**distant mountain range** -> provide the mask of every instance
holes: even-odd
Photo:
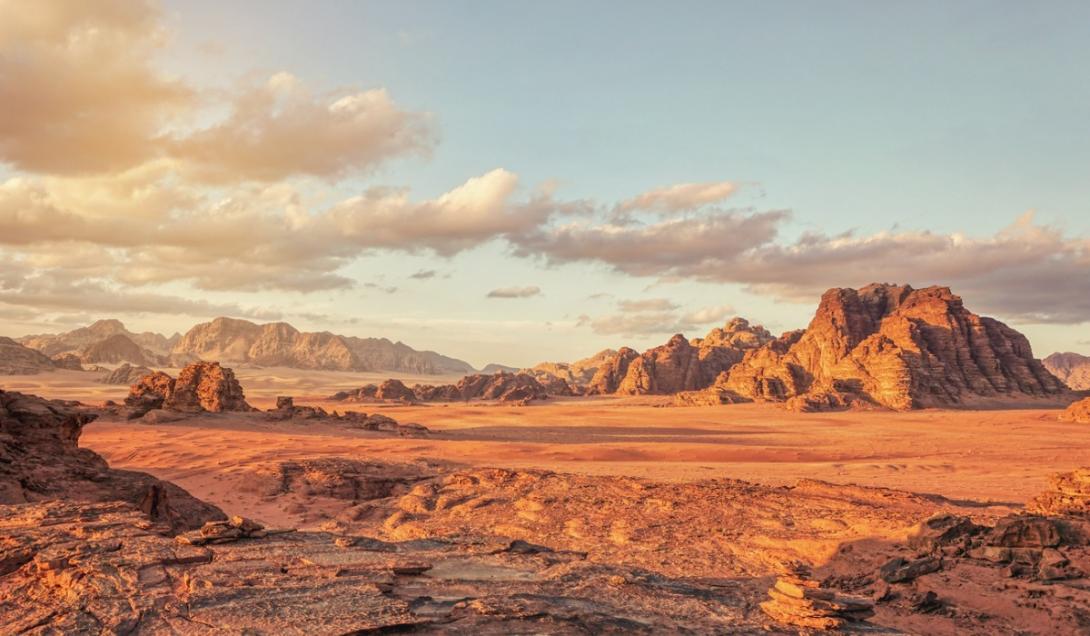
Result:
[[[464,374],[476,371],[469,363],[431,351],[418,351],[403,343],[381,338],[361,338],[324,332],[302,332],[286,322],[259,324],[248,321],[221,317],[209,322],[196,325],[185,333],[168,337],[152,332],[137,333],[130,331],[118,320],[100,320],[89,326],[58,334],[27,335],[14,341],[49,358],[72,354],[85,364],[128,364],[152,366],[180,366],[196,360],[220,361],[225,364],[267,366],[346,371],[385,371],[420,374]],[[18,354],[22,362],[14,367],[25,368],[33,360],[39,368],[46,363],[22,351],[11,349],[12,355]]]
[[[1045,367],[1072,389],[1079,391],[1090,390],[1090,356],[1081,355],[1076,353],[1067,352],[1065,353],[1055,353],[1047,357],[1042,361]]]

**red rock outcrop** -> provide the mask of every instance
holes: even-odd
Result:
[[[622,378],[615,386],[614,392],[629,395],[654,394],[675,394],[679,392],[704,389],[712,384],[720,374],[741,361],[747,351],[753,350],[773,340],[772,335],[761,326],[752,326],[743,318],[734,318],[723,327],[714,329],[704,338],[689,341],[681,334],[675,335],[664,345],[650,349],[630,361]],[[617,366],[621,366],[624,362],[618,359]]]
[[[1052,474],[1049,478],[1049,488],[1034,499],[1027,507],[1031,512],[1049,515],[1070,515],[1090,518],[1090,468],[1083,467],[1070,472]]]
[[[584,393],[601,366],[617,356],[618,352],[611,349],[605,349],[592,356],[569,363],[565,362],[544,362],[522,371],[535,377],[546,389],[550,395],[580,395]]]
[[[165,373],[157,371],[145,376],[132,386],[125,403],[134,410],[131,416],[138,417],[149,410],[158,408],[186,412],[250,411],[254,410],[245,400],[243,391],[231,369],[223,367],[217,362],[198,362],[184,367],[176,380]]]
[[[549,398],[547,391],[533,376],[523,373],[506,373],[503,372],[489,375],[477,374],[465,376],[454,385],[418,385],[413,389],[417,399],[421,401],[455,401],[488,400],[523,403]]]
[[[639,357],[639,352],[627,347],[622,347],[611,356],[602,362],[587,385],[585,393],[589,395],[595,395],[612,394],[616,391],[627,374],[632,361]]]
[[[1068,353],[1054,353],[1043,359],[1042,362],[1047,370],[1064,382],[1070,388],[1077,391],[1090,390],[1090,356],[1081,355],[1076,353],[1066,352]]]
[[[330,399],[354,402],[386,402],[390,401],[411,402],[453,402],[477,400],[493,400],[503,402],[527,403],[531,401],[547,399],[549,395],[544,386],[529,374],[500,372],[493,374],[477,374],[465,376],[455,384],[439,385],[418,384],[411,388],[407,387],[399,380],[389,379],[378,385],[367,385],[353,391],[343,391],[333,395]]]
[[[1086,398],[1070,405],[1060,414],[1059,419],[1062,421],[1068,421],[1072,422],[1090,424],[1090,398]]]
[[[790,333],[746,354],[745,359],[716,381],[716,387],[747,399],[781,401],[808,395],[801,403],[812,406],[824,402],[835,408],[860,400],[896,409],[965,404],[978,399],[1009,397],[1019,398],[1061,396],[1067,389],[1036,360],[1025,337],[999,321],[974,314],[965,308],[961,299],[944,286],[916,290],[908,286],[877,284],[860,289],[832,289],[825,293],[816,314],[806,331]]]
[[[176,530],[198,527],[207,521],[224,517],[219,509],[194,498],[181,488],[143,473],[110,469],[104,460],[92,451],[78,447],[78,440],[84,425],[97,417],[69,403],[47,400],[35,396],[0,390],[0,504],[17,504],[61,498],[71,501],[97,502],[119,500],[135,505],[156,521],[164,522]]]

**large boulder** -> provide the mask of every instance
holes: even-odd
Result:
[[[143,377],[131,387],[129,395],[124,402],[133,410],[130,416],[137,417],[152,409],[162,409],[195,413],[199,412],[248,411],[255,410],[246,402],[242,388],[231,369],[223,367],[217,362],[198,362],[186,366],[175,380],[163,372],[157,371]]]

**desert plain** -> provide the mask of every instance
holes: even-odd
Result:
[[[427,426],[434,433],[426,438],[375,438],[325,423],[274,422],[228,414],[153,425],[116,418],[101,418],[86,427],[81,444],[103,455],[113,467],[145,471],[182,485],[199,497],[248,514],[246,500],[231,493],[231,475],[260,462],[337,455],[371,459],[442,460],[465,466],[488,466],[638,477],[671,482],[727,477],[783,486],[804,478],[871,485],[963,499],[1021,506],[1044,489],[1050,474],[1079,468],[1090,454],[1090,428],[1056,419],[1061,407],[1012,402],[1008,408],[889,411],[793,412],[771,404],[675,407],[669,396],[602,396],[552,399],[523,406],[484,402],[427,404],[346,405],[328,398],[338,390],[385,379],[389,374],[322,372],[285,368],[235,370],[249,402],[257,408],[272,408],[278,395],[293,396],[296,404],[318,406],[330,410],[356,408]],[[88,402],[123,401],[129,387],[100,384],[92,372],[59,371],[49,374],[5,377],[5,388],[50,398]],[[456,381],[458,376],[401,376],[406,383]]]

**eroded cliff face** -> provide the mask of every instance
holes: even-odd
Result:
[[[916,290],[908,286],[875,284],[860,289],[832,289],[825,293],[810,325],[804,331],[792,333],[748,353],[742,361],[716,381],[716,388],[747,399],[778,401],[794,400],[800,409],[842,406],[855,402],[870,403],[896,409],[963,404],[978,398],[1059,396],[1067,390],[1033,355],[1026,337],[995,319],[978,316],[965,308],[961,299],[944,286]]]
[[[0,390],[0,506],[30,503],[61,498],[67,501],[96,502],[119,500],[135,505],[153,520],[161,522],[178,531],[199,527],[206,521],[225,518],[217,507],[194,498],[178,486],[143,473],[110,469],[104,460],[94,452],[77,446],[84,425],[97,417],[70,403],[48,400],[32,395]]]
[[[706,388],[714,382],[719,375],[742,360],[746,352],[757,348],[773,340],[772,335],[760,325],[752,326],[743,318],[734,318],[723,327],[714,329],[704,338],[690,341],[680,334],[675,335],[666,343],[626,360],[619,356],[615,357],[614,368],[625,368],[611,391],[623,395],[669,394]]]

